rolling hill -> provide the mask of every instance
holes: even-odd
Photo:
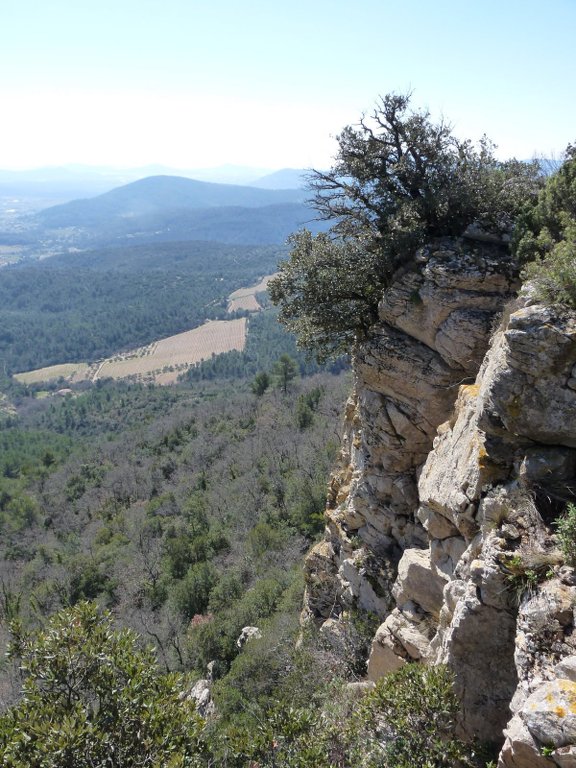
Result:
[[[253,182],[251,186],[262,189],[298,189],[302,190],[306,184],[306,178],[310,170],[302,169],[284,168],[266,175]]]
[[[178,209],[193,209],[232,206],[251,208],[283,203],[302,203],[305,194],[297,190],[266,190],[253,187],[204,182],[176,176],[151,176],[117,188],[93,198],[77,200],[45,209],[37,214],[37,220],[50,227],[64,227],[77,226],[102,227],[107,221],[153,215],[165,210]]]
[[[283,244],[291,232],[306,226],[316,232],[325,228],[323,224],[314,223],[314,212],[305,203],[306,191],[294,189],[260,189],[253,187],[203,182],[176,176],[153,176],[125,185],[93,198],[76,200],[39,211],[30,221],[38,239],[50,244],[52,251],[117,245],[195,240],[206,240],[235,244]]]

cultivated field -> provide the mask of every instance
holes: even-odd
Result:
[[[25,384],[33,384],[62,378],[71,384],[86,380],[94,381],[109,377],[116,379],[130,378],[162,384],[169,384],[175,382],[179,374],[190,366],[216,355],[234,350],[243,351],[246,342],[247,322],[246,317],[234,320],[210,321],[195,329],[162,339],[144,347],[129,351],[90,365],[84,363],[62,364],[17,374],[15,378]],[[265,291],[273,274],[263,278],[257,285],[235,291],[229,296],[228,313],[236,310],[259,311],[261,307],[255,298],[257,294]]]
[[[90,373],[94,371],[94,366],[90,366],[85,363],[70,363],[68,364],[60,364],[22,373],[15,374],[14,378],[24,384],[33,384],[43,382],[48,382],[62,378],[71,383],[79,382],[86,379],[91,378]]]
[[[243,310],[251,312],[259,311],[261,308],[256,298],[256,294],[263,292],[267,289],[268,282],[276,275],[267,275],[257,285],[247,288],[241,288],[229,295],[227,312],[233,312],[237,310]]]
[[[243,351],[246,339],[246,317],[237,320],[208,322],[198,328],[160,340],[144,348],[105,360],[96,371],[91,380],[108,377],[119,378],[135,377],[145,380],[152,380],[159,384],[167,384],[176,381],[178,375],[189,366],[218,354],[234,350]]]

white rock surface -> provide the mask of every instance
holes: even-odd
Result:
[[[237,647],[241,648],[249,641],[253,639],[260,639],[262,636],[260,629],[257,627],[251,626],[247,626],[242,629],[240,636],[237,638],[236,643]]]
[[[354,359],[355,392],[346,409],[345,432],[340,460],[332,478],[328,502],[326,539],[313,549],[306,563],[306,616],[320,623],[356,606],[375,612],[382,621],[372,645],[368,669],[372,681],[413,660],[447,664],[453,670],[462,707],[460,736],[492,741],[506,738],[499,762],[500,768],[576,767],[576,731],[572,710],[572,686],[576,687],[576,573],[563,563],[551,523],[568,488],[576,489],[576,313],[536,304],[531,298],[516,301],[491,339],[494,320],[515,289],[515,268],[501,245],[471,230],[470,241],[444,241],[420,250],[421,273],[401,276],[380,303],[380,323]]]

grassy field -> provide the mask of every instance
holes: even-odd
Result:
[[[20,382],[26,384],[32,384],[56,380],[62,378],[71,383],[77,382],[91,378],[90,374],[93,370],[95,366],[90,366],[86,363],[69,363],[51,366],[26,372],[15,374],[14,378]]]

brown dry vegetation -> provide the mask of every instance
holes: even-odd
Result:
[[[86,363],[70,363],[55,365],[31,371],[15,374],[14,378],[18,381],[25,384],[32,384],[51,381],[63,378],[72,383],[84,380],[90,378],[91,367]]]

